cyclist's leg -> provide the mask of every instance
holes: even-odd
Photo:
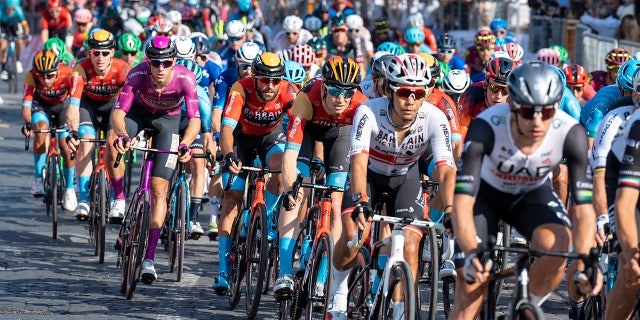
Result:
[[[94,147],[94,143],[81,142],[75,156],[76,162],[76,168],[78,176],[79,192],[79,196],[80,204],[74,214],[78,219],[89,213],[84,211],[89,203],[89,187],[92,171],[93,173],[93,162],[91,157]],[[80,104],[79,113],[79,123],[78,132],[81,139],[92,139],[96,138],[96,132],[95,125],[97,122],[97,112],[87,99],[82,99]]]
[[[20,57],[21,57],[22,52],[24,47],[24,41],[22,38],[24,35],[24,29],[21,23],[22,22],[16,22],[14,25],[10,26],[11,28],[12,35],[18,37],[15,41],[16,49],[16,57]],[[19,63],[20,59],[18,58],[17,60]]]
[[[43,133],[34,134],[33,150],[35,173],[34,185],[32,189],[32,196],[40,195],[44,194],[43,178],[44,180],[43,171],[47,165],[46,142],[47,134]],[[48,129],[50,123],[49,117],[44,108],[41,107],[38,102],[34,100],[32,106],[32,111],[31,122],[35,130],[41,130]]]
[[[565,209],[549,184],[546,184],[522,196],[521,200],[517,202],[513,209],[504,214],[503,220],[520,231],[522,235],[531,241],[533,249],[539,250],[566,251],[570,250],[571,243],[570,222]],[[530,301],[539,305],[543,303],[547,295],[558,286],[562,279],[567,259],[556,257],[544,256],[536,259],[530,270],[531,281],[530,286]]]
[[[351,126],[344,126],[331,129],[325,136],[331,135],[328,139],[324,141],[324,151],[325,167],[327,178],[327,185],[345,188],[349,166],[350,154],[349,156]],[[332,200],[331,230],[335,245],[337,243],[342,234],[342,206],[344,193],[340,192],[335,192],[331,194]]]
[[[267,165],[269,169],[276,170],[282,170],[282,155],[284,151],[285,136],[282,132],[282,126],[277,126],[274,131],[263,137],[260,155],[261,161]],[[276,206],[283,191],[282,177],[282,173],[272,173],[267,183],[265,193],[265,199],[268,216],[272,217]],[[269,226],[273,228],[277,226]]]
[[[189,216],[191,221],[190,230],[190,234],[199,236],[203,234],[203,232],[198,219],[202,201],[206,179],[205,166],[206,168],[206,160],[202,158],[192,158],[189,165],[190,165],[192,177],[190,187],[190,209]],[[203,154],[204,145],[203,147],[201,134],[198,134],[195,140],[190,146],[192,150],[193,154]]]
[[[631,283],[637,283],[637,280],[633,280],[629,279],[624,271],[628,263],[626,257],[622,254],[619,245],[615,249],[618,253],[619,273],[612,289],[608,294],[606,299],[607,303],[605,310],[605,319],[628,319],[632,314],[637,298],[637,294],[640,289],[640,285],[628,285]]]
[[[2,65],[2,69],[4,72],[8,58],[7,53],[8,55],[8,50],[7,50],[9,42],[8,41],[6,37],[10,35],[10,31],[8,27],[3,24],[0,28],[1,32],[0,37],[0,61]]]
[[[66,182],[66,189],[64,193],[63,204],[63,208],[68,211],[74,211],[77,203],[76,193],[74,189],[75,167],[74,160],[71,160],[71,151],[67,143],[66,138],[69,134],[68,132],[58,133],[58,143],[60,148],[60,152],[64,162],[63,169],[63,175]],[[57,121],[56,126],[59,128],[66,128],[66,103],[61,103],[52,107],[52,113],[57,114]]]

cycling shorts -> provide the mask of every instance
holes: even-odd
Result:
[[[349,152],[351,126],[332,127],[328,128],[308,122],[305,126],[304,136],[300,151],[298,158],[298,168],[305,177],[310,177],[310,161],[314,155],[315,141],[323,143],[323,156],[328,185],[344,188],[347,174],[349,170],[350,157]]]
[[[15,20],[15,22],[10,24],[2,24],[1,27],[1,36],[2,38],[11,37],[20,37],[24,36],[24,28],[20,20]]]
[[[97,133],[96,125],[100,129],[107,130],[110,119],[111,112],[116,102],[116,98],[106,102],[93,100],[84,96],[83,96],[80,103],[79,114],[80,121],[78,130],[81,138],[84,138],[88,136],[92,136],[96,137]]]
[[[190,144],[189,148],[194,149],[204,149],[203,141],[201,133],[198,133],[196,137],[192,143]],[[189,119],[185,116],[181,116],[179,132],[180,137],[183,137],[187,127],[188,127]]]

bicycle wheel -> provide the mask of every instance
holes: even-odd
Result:
[[[526,302],[522,302],[517,305],[515,314],[514,319],[519,320],[533,320],[544,319],[544,314],[540,308],[535,304],[531,303],[527,301]]]
[[[246,273],[247,277],[246,286],[246,312],[248,317],[252,318],[256,316],[260,301],[267,271],[268,253],[268,246],[267,233],[268,231],[266,209],[265,204],[261,204],[254,207],[248,235],[247,246],[247,260]]]
[[[369,267],[370,259],[370,254],[367,247],[363,246],[359,251],[356,258],[357,264],[350,272],[348,278],[349,289],[347,297],[348,302],[347,307],[347,317],[350,319],[368,319],[370,311],[369,312],[370,284],[370,271]]]
[[[135,218],[135,222],[132,227],[131,232],[129,236],[132,241],[129,243],[130,247],[128,250],[128,268],[126,295],[128,300],[132,299],[135,291],[136,285],[140,278],[142,266],[142,262],[146,249],[148,238],[150,210],[150,196],[148,192],[144,192],[143,199],[137,199],[139,201],[134,209],[137,211]]]
[[[99,184],[98,201],[98,210],[93,212],[93,215],[97,217],[95,218],[96,224],[96,237],[97,241],[95,245],[99,256],[99,263],[104,263],[105,247],[106,227],[107,205],[109,194],[110,189],[108,184],[106,172],[105,170],[101,170],[98,178]]]
[[[59,187],[58,173],[59,169],[59,163],[58,156],[55,155],[50,158],[50,161],[47,170],[47,177],[49,190],[47,192],[49,200],[47,206],[51,213],[52,219],[52,224],[53,240],[57,239],[58,230],[57,229],[57,220],[59,195],[58,191]]]
[[[131,188],[132,173],[132,169],[134,161],[134,152],[135,151],[131,150],[126,153],[125,158],[125,166],[124,183],[124,187],[125,197],[129,198],[130,194]]]
[[[437,302],[438,288],[438,275],[440,263],[440,253],[438,249],[438,238],[434,229],[429,228],[425,231],[420,243],[420,248],[421,257],[418,263],[418,286],[417,297],[419,318],[422,320],[435,320]]]
[[[327,312],[327,308],[329,303],[329,295],[331,286],[332,278],[331,270],[333,249],[334,245],[332,235],[325,233],[318,238],[318,242],[314,245],[312,254],[313,260],[311,267],[311,276],[307,284],[307,293],[308,291],[306,310],[306,319],[324,319]],[[326,274],[326,280],[322,281],[322,279]]]
[[[443,307],[446,319],[448,318],[453,306],[454,302],[455,292],[455,279],[451,277],[448,277],[443,279],[442,283]]]
[[[90,217],[89,215],[89,242],[94,245],[94,255],[98,256],[99,252],[98,251],[99,248],[97,244],[99,242],[97,229],[98,229],[99,200],[99,191],[100,191],[97,187],[98,182],[96,178],[96,173],[92,173],[89,186]]]
[[[242,237],[242,211],[235,219],[232,232],[232,237],[233,239],[228,261],[229,279],[230,292],[229,301],[230,309],[235,310],[239,303],[241,296],[241,290],[246,270],[246,238]]]
[[[136,194],[136,195],[127,208],[125,215],[118,233],[118,239],[115,247],[119,250],[118,255],[118,266],[121,267],[121,293],[126,295],[127,289],[128,279],[130,264],[129,248],[132,246],[130,244],[133,239],[131,235],[134,226],[137,220],[137,213],[135,206],[140,196]]]
[[[415,287],[410,267],[405,261],[396,261],[392,267],[388,279],[388,291],[382,302],[382,312],[378,315],[378,319],[397,319],[400,314],[402,319],[411,320],[415,319],[415,314],[416,298]],[[400,304],[392,303],[397,294],[401,294],[402,303]],[[393,310],[397,307],[403,308],[403,310]]]
[[[184,259],[184,246],[186,239],[186,189],[184,184],[180,183],[176,189],[172,201],[172,209],[174,217],[172,226],[168,238],[170,245],[169,258],[170,272],[176,271],[176,281],[180,282],[182,278]]]
[[[604,318],[604,308],[603,297],[602,293],[597,295],[587,297],[582,306],[582,312],[585,320],[599,320]]]

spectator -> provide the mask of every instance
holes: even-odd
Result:
[[[607,37],[615,37],[620,21],[613,14],[613,10],[608,6],[603,6],[600,2],[594,3],[588,13],[586,11],[580,19],[582,23],[590,27],[594,33]]]
[[[627,40],[636,42],[640,41],[640,34],[639,36],[640,29],[638,23],[633,15],[626,15],[621,18],[619,26],[615,37],[619,40]]]

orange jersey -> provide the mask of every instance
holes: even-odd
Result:
[[[253,136],[263,136],[273,131],[276,126],[280,125],[281,121],[284,116],[290,109],[298,90],[295,85],[284,80],[281,81],[278,95],[271,101],[265,103],[258,99],[253,76],[237,81],[232,87],[229,93],[223,115],[222,125],[229,125],[235,129],[239,123],[242,133]]]
[[[75,65],[72,75],[72,84],[70,105],[78,106],[83,95],[93,100],[104,102],[112,100],[117,97],[125,83],[130,67],[128,63],[120,59],[112,58],[112,62],[109,70],[105,76],[101,77],[97,75],[90,58],[88,58]]]
[[[23,100],[22,107],[31,107],[34,98],[52,106],[62,103],[66,100],[69,95],[71,84],[71,77],[72,69],[69,67],[61,64],[58,66],[57,79],[51,87],[45,87],[44,81],[38,77],[36,72],[33,70],[29,71],[25,76],[24,81]]]
[[[336,127],[352,125],[357,108],[368,100],[362,92],[357,91],[351,99],[350,105],[337,117],[330,116],[327,112],[322,103],[321,89],[324,83],[322,79],[317,79],[304,87],[294,102],[288,127],[287,134],[287,146],[298,148],[302,143],[304,135],[304,128],[307,121],[319,126],[326,127]]]
[[[456,105],[452,99],[445,93],[438,88],[434,88],[433,91],[427,100],[430,103],[434,105],[443,111],[450,125],[451,131],[451,135],[452,141],[456,141],[461,139],[460,126],[459,127],[458,111]]]
[[[461,96],[459,102],[459,125],[461,130],[463,141],[466,136],[468,128],[472,120],[475,119],[478,114],[488,108],[485,97],[484,81],[473,83]]]

